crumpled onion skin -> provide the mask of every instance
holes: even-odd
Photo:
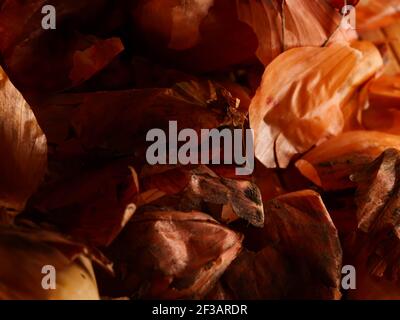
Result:
[[[300,159],[296,162],[296,166],[302,174],[318,186],[327,191],[341,190],[355,187],[354,182],[350,180],[350,175],[378,157],[386,148],[395,148],[400,150],[400,136],[374,131],[349,131],[328,140],[307,153]]]
[[[266,66],[276,57],[284,51],[292,48],[299,47],[313,46],[318,47],[323,45],[328,42],[345,42],[357,39],[357,33],[352,30],[343,30],[338,28],[342,17],[330,5],[328,1],[322,0],[292,0],[278,1],[236,0],[239,19],[249,24],[257,36],[259,44],[257,55],[261,62]]]
[[[373,162],[367,165],[351,177],[357,184],[357,207],[358,229],[348,241],[349,252],[357,271],[357,290],[349,291],[349,299],[400,299],[400,266],[399,262],[400,254],[399,220],[398,213],[400,194],[399,176],[400,152],[396,149],[389,149]]]
[[[245,251],[232,264],[228,269],[223,278],[223,283],[237,299],[340,299],[340,284],[342,260],[342,252],[337,231],[320,197],[316,192],[309,190],[305,190],[278,197],[265,203],[266,220],[264,229],[244,235],[259,249],[255,252]]]
[[[62,237],[56,233],[29,227],[0,226],[0,256],[2,262],[0,266],[0,300],[100,300],[95,277],[92,266],[87,250],[84,246]],[[42,268],[48,265],[54,266],[56,273],[56,290],[45,290],[42,286],[42,279],[47,274],[42,274]]]
[[[47,165],[47,143],[46,138],[38,124],[36,119],[30,107],[21,94],[14,86],[0,67],[0,150],[1,154],[0,161],[0,221],[2,216],[6,215],[10,217],[15,215],[24,209],[26,202],[42,181]]]
[[[162,212],[149,212],[139,215],[135,215],[121,235],[112,246],[112,255],[116,263],[116,271],[120,276],[129,295],[136,298],[153,299],[198,299],[204,297],[213,287],[228,266],[236,257],[241,249],[242,236],[220,224],[208,215],[196,211],[185,213],[176,211]]]
[[[107,246],[113,241],[135,212],[136,208],[135,202],[139,188],[136,173],[133,168],[129,167],[129,161],[121,160],[96,169],[91,169],[71,175],[65,181],[64,179],[43,185],[39,191],[33,197],[30,204],[45,221],[55,224],[66,233],[78,239],[82,239],[93,245],[100,246]]]
[[[104,40],[95,34],[86,34],[89,25],[97,19],[102,19],[103,29],[107,29],[108,25],[107,19],[103,17],[108,1],[104,0],[85,0],[77,2],[71,2],[60,0],[51,1],[45,0],[33,0],[28,3],[15,0],[7,0],[2,4],[0,12],[0,52],[9,75],[21,91],[30,91],[52,92],[64,90],[77,85],[92,76],[112,61],[114,57],[122,51],[124,47],[119,39],[111,38]],[[41,11],[45,5],[53,5],[56,10],[56,17],[57,25],[55,30],[46,30],[42,28],[42,20],[44,16]],[[78,75],[76,69],[80,69],[82,73]],[[108,33],[103,31],[101,37]]]
[[[161,1],[155,0],[140,0],[132,9],[133,24],[144,39],[147,50],[152,52],[157,59],[174,64],[184,69],[199,72],[204,72],[223,69],[236,64],[248,62],[254,60],[255,56],[265,65],[269,64],[273,59],[286,49],[303,46],[320,46],[327,42],[345,42],[357,39],[357,33],[352,30],[344,31],[338,28],[341,20],[340,14],[325,0],[310,0],[306,1],[292,0],[284,0],[283,13],[281,1],[273,0],[262,1],[254,0],[188,0],[184,1],[174,0]]]
[[[223,69],[235,64],[255,60],[255,53],[257,46],[257,39],[250,27],[238,19],[235,2],[231,0],[189,0],[185,1],[175,0],[140,0],[132,7],[132,22],[136,30],[144,39],[144,43],[147,49],[156,59],[174,64],[186,70],[198,72],[204,72]]]
[[[56,142],[68,140],[68,130],[63,130],[62,135],[58,136],[60,130],[52,130],[53,110],[67,110],[55,119],[60,122],[60,128],[71,126],[81,147],[88,152],[95,150],[112,155],[139,153],[145,149],[145,138],[148,131],[154,128],[159,128],[168,131],[169,121],[177,121],[178,129],[191,128],[198,132],[202,129],[210,129],[225,126],[241,127],[244,123],[247,107],[236,96],[219,84],[213,81],[197,80],[196,81],[180,82],[170,88],[135,89],[107,92],[101,92],[57,95],[45,104],[46,111],[40,114],[39,119],[43,119],[43,130]],[[51,131],[47,132],[48,127]]]
[[[271,168],[277,167],[286,168],[294,155],[308,150],[325,139],[339,134],[344,128],[344,119],[341,106],[350,99],[355,90],[375,73],[382,65],[382,59],[378,50],[370,42],[358,42],[352,45],[356,48],[341,44],[335,44],[329,47],[319,48],[306,47],[289,50],[279,56],[266,68],[261,85],[251,103],[249,111],[250,115],[250,125],[255,135],[255,155],[266,167]]]
[[[210,215],[222,223],[229,223],[240,218],[245,220],[257,227],[263,227],[264,223],[264,215],[262,203],[261,193],[257,186],[252,182],[241,179],[231,179],[219,176],[206,166],[202,165],[193,168],[187,168],[183,167],[164,172],[153,177],[147,177],[147,185],[160,186],[161,190],[157,189],[153,189],[152,196],[158,191],[168,193],[152,201],[147,201],[148,208],[141,208],[141,210],[153,211],[158,208],[163,211],[172,210],[176,210],[185,212],[198,211],[202,211]],[[175,184],[171,185],[178,187],[175,192],[162,186],[163,185],[170,186],[169,179],[175,180]]]

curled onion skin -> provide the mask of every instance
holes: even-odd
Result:
[[[93,270],[91,261],[88,257],[85,247],[52,232],[29,227],[0,226],[0,255],[3,262],[0,267],[0,299],[25,300],[99,300],[99,295],[96,280]],[[43,268],[47,266],[54,268],[55,290],[47,290],[42,284],[47,284],[49,280],[44,279],[48,271],[42,273]]]

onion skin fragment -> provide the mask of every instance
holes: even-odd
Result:
[[[362,112],[362,123],[366,129],[386,132],[394,134],[400,134],[399,124],[400,126],[400,74],[395,75],[385,75],[371,81],[371,82],[368,86],[368,108]]]
[[[252,234],[245,235],[258,245],[258,251],[244,251],[230,266],[222,279],[223,283],[234,295],[236,299],[340,299],[340,274],[342,263],[342,252],[337,231],[318,193],[310,190],[303,190],[278,197],[265,203],[266,222],[263,230],[252,230]]]
[[[315,184],[327,191],[344,190],[342,189],[353,188],[356,186],[354,182],[350,180],[350,175],[378,157],[386,148],[395,148],[400,150],[400,136],[374,131],[348,131],[324,142],[306,154],[299,160],[295,164],[301,173]]]
[[[400,151],[396,149],[387,149],[382,155],[373,162],[367,165],[351,177],[358,185],[356,201],[357,205],[358,229],[347,242],[348,252],[357,271],[357,289],[349,291],[349,298],[358,300],[371,299],[379,300],[390,299],[400,300],[400,287],[399,283],[400,275],[400,241],[399,230],[400,222],[398,212],[400,204],[400,186],[399,181]]]
[[[305,152],[326,139],[342,132],[345,124],[342,105],[349,101],[356,89],[373,76],[383,63],[379,52],[373,44],[368,42],[357,42],[350,47],[343,44],[336,44],[323,48],[304,47],[288,50],[273,61],[266,69],[260,86],[250,105],[250,125],[255,134],[255,154],[258,160],[269,168],[286,168],[294,155]]]
[[[151,54],[155,60],[163,61],[177,66],[185,71],[198,72],[206,72],[225,69],[233,65],[256,60],[255,52],[257,47],[257,39],[251,28],[246,24],[238,19],[236,5],[234,0],[189,0],[185,1],[173,0],[140,0],[132,7],[132,25],[144,38],[143,45]]]
[[[327,43],[344,42],[348,42],[357,39],[357,33],[353,30],[344,30],[338,27],[342,18],[340,14],[325,1],[315,0],[292,0],[278,1],[236,0],[239,19],[249,25],[257,36],[258,42],[257,56],[262,63],[266,66],[270,63],[281,53],[291,48],[312,46],[320,47]]]
[[[0,267],[0,299],[13,300],[99,300],[99,296],[96,281],[91,262],[88,257],[86,248],[55,233],[28,227],[0,226],[0,254],[2,263]],[[49,265],[54,266],[56,273],[56,290],[45,290],[42,286],[42,279],[46,275],[42,273],[42,268]]]
[[[111,250],[113,258],[116,262],[116,272],[124,283],[126,294],[135,298],[150,299],[200,299],[210,292],[227,267],[236,257],[241,249],[242,236],[221,225],[211,217],[201,212],[157,211],[159,212],[147,212],[140,215],[135,215],[118,239],[113,244]]]
[[[201,165],[191,169],[183,167],[165,172],[149,179],[147,184],[151,182],[156,185],[164,184],[169,185],[168,179],[175,181],[183,180],[181,189],[166,195],[162,195],[154,201],[149,202],[147,206],[140,208],[141,211],[154,211],[156,207],[162,210],[176,210],[185,212],[198,211],[202,211],[210,215],[222,223],[228,224],[241,218],[247,221],[251,224],[257,227],[263,227],[264,223],[264,216],[261,193],[256,184],[246,180],[240,179],[230,179],[219,176],[206,166]],[[163,188],[159,192],[167,191],[167,189]]]
[[[357,7],[357,28],[361,31],[372,30],[389,25],[395,22],[397,22],[400,17],[400,0],[387,0],[383,1],[379,0],[361,0]]]
[[[84,0],[77,2],[66,2],[62,0],[33,0],[28,3],[13,0],[5,2],[0,11],[0,53],[10,76],[21,91],[26,92],[41,92],[52,93],[69,89],[92,77],[105,66],[109,64],[124,48],[119,39],[110,38],[103,40],[105,34],[110,33],[108,17],[104,17],[104,10],[108,9],[110,14],[113,10],[107,0]],[[48,31],[42,27],[43,14],[40,12],[45,5],[52,5],[56,8],[57,18],[57,26],[55,30]],[[98,34],[87,34],[87,26],[91,24],[98,24],[99,19],[104,29]]]
[[[6,222],[10,221],[25,208],[26,203],[30,196],[36,191],[44,176],[47,168],[47,140],[45,135],[41,129],[34,114],[22,95],[15,87],[1,67],[0,68],[0,149],[1,153],[0,162],[0,219]]]

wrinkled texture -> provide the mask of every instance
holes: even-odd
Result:
[[[244,219],[256,227],[263,227],[264,223],[264,214],[261,195],[260,191],[255,184],[244,180],[237,180],[220,177],[203,165],[190,171],[180,170],[174,170],[168,178],[168,171],[166,176],[161,174],[151,180],[153,185],[161,185],[168,180],[171,176],[176,177],[180,175],[184,176],[183,183],[184,187],[177,192],[172,192],[173,196],[169,195],[160,198],[155,201],[147,201],[151,211],[155,208],[166,210],[177,210],[186,212],[202,210],[212,216],[219,221],[226,223],[234,221],[240,218]]]
[[[357,204],[358,230],[352,238],[351,245],[354,261],[358,274],[358,288],[349,296],[354,299],[400,299],[400,288],[399,284],[400,270],[399,260],[400,254],[399,222],[398,212],[400,189],[399,178],[400,166],[400,151],[395,149],[388,149],[377,159],[372,163],[367,165],[352,177],[358,186],[356,200]]]
[[[339,28],[341,17],[326,1],[314,0],[303,1],[299,0],[286,0],[282,4],[278,1],[237,0],[238,14],[240,19],[250,25],[256,34],[259,42],[259,47],[257,51],[257,56],[264,65],[268,65],[274,58],[284,51],[293,48],[298,47],[313,46],[318,47],[323,45],[332,39],[336,42],[344,42],[356,39],[356,33],[351,30],[343,30]]]
[[[382,65],[382,60],[378,51],[370,42],[359,42],[354,45],[357,49],[344,45],[335,45],[325,48],[312,48],[308,47],[289,50],[277,58],[266,68],[261,85],[251,103],[250,108],[250,123],[255,133],[255,156],[267,167],[272,168],[277,167],[286,168],[294,155],[308,150],[325,139],[338,134],[343,130],[344,122],[341,106],[347,101],[358,87],[375,73]]]
[[[268,201],[265,205],[266,222],[263,230],[251,234],[262,248],[256,252],[244,251],[241,255],[228,269],[223,278],[224,282],[237,299],[339,299],[341,294],[339,290],[342,253],[340,244],[336,229],[319,195],[311,190],[305,190],[299,192],[287,194]]]
[[[113,246],[114,254],[117,258],[116,270],[120,275],[129,294],[137,298],[188,299],[202,298],[209,292],[230,263],[235,259],[241,248],[242,236],[221,225],[209,216],[200,212],[186,213],[175,211],[167,212],[148,212],[142,215],[134,217],[121,236]]]
[[[201,72],[225,69],[234,64],[245,63],[254,60],[255,56],[265,65],[269,63],[282,52],[290,48],[304,46],[320,46],[328,42],[346,42],[356,39],[357,33],[353,30],[343,30],[339,28],[341,16],[327,1],[313,0],[304,1],[296,0],[286,0],[282,10],[281,1],[273,0],[262,1],[254,0],[187,0],[183,1],[175,0],[160,1],[154,0],[140,0],[132,9],[133,23],[139,30],[147,47],[152,51],[156,59],[173,63],[186,70]]]
[[[400,136],[371,131],[350,131],[328,140],[304,155],[301,159],[296,162],[296,166],[302,174],[318,186],[322,187],[325,190],[340,190],[356,186],[350,179],[350,175],[379,156],[386,148],[395,148],[400,150]]]
[[[397,83],[400,72],[400,26],[397,6],[400,1],[356,0],[74,0],[0,0],[0,63],[7,75],[0,73],[0,112],[0,149],[2,153],[0,167],[0,299],[118,299],[334,299],[399,298],[398,199],[399,140]],[[150,129],[160,128],[169,136],[169,121],[177,120],[179,129],[255,130],[257,159],[252,174],[239,177],[236,164],[184,165],[180,163],[150,165],[146,151],[151,143],[145,139]],[[53,264],[57,272],[57,291],[41,290],[42,265]],[[56,30],[43,30],[41,8],[48,3],[56,7]],[[356,266],[356,290],[341,288],[341,266]],[[357,16],[356,31],[344,24]],[[198,157],[210,152],[198,146],[193,152]],[[227,145],[211,149],[224,157]],[[357,5],[356,10],[344,13],[342,5]]]
[[[168,121],[177,121],[179,130],[186,128],[192,128],[198,132],[202,129],[210,129],[223,126],[242,126],[245,118],[245,114],[246,106],[241,105],[239,100],[223,87],[211,81],[193,81],[178,83],[172,88],[135,89],[120,91],[60,95],[50,100],[46,107],[47,111],[39,115],[39,121],[46,118],[52,109],[64,110],[66,115],[60,121],[59,131],[64,121],[66,127],[61,138],[57,136],[60,132],[46,132],[47,126],[44,122],[43,130],[50,136],[51,141],[68,139],[68,127],[71,126],[79,142],[86,151],[97,150],[115,155],[126,155],[134,152],[139,153],[144,146],[147,132],[154,128],[160,128],[168,132]]]

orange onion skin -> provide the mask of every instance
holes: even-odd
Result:
[[[344,0],[329,0],[329,3],[334,7],[338,9],[342,9],[346,4],[346,1]],[[347,5],[351,5],[354,6],[358,4],[359,0],[347,0]]]

